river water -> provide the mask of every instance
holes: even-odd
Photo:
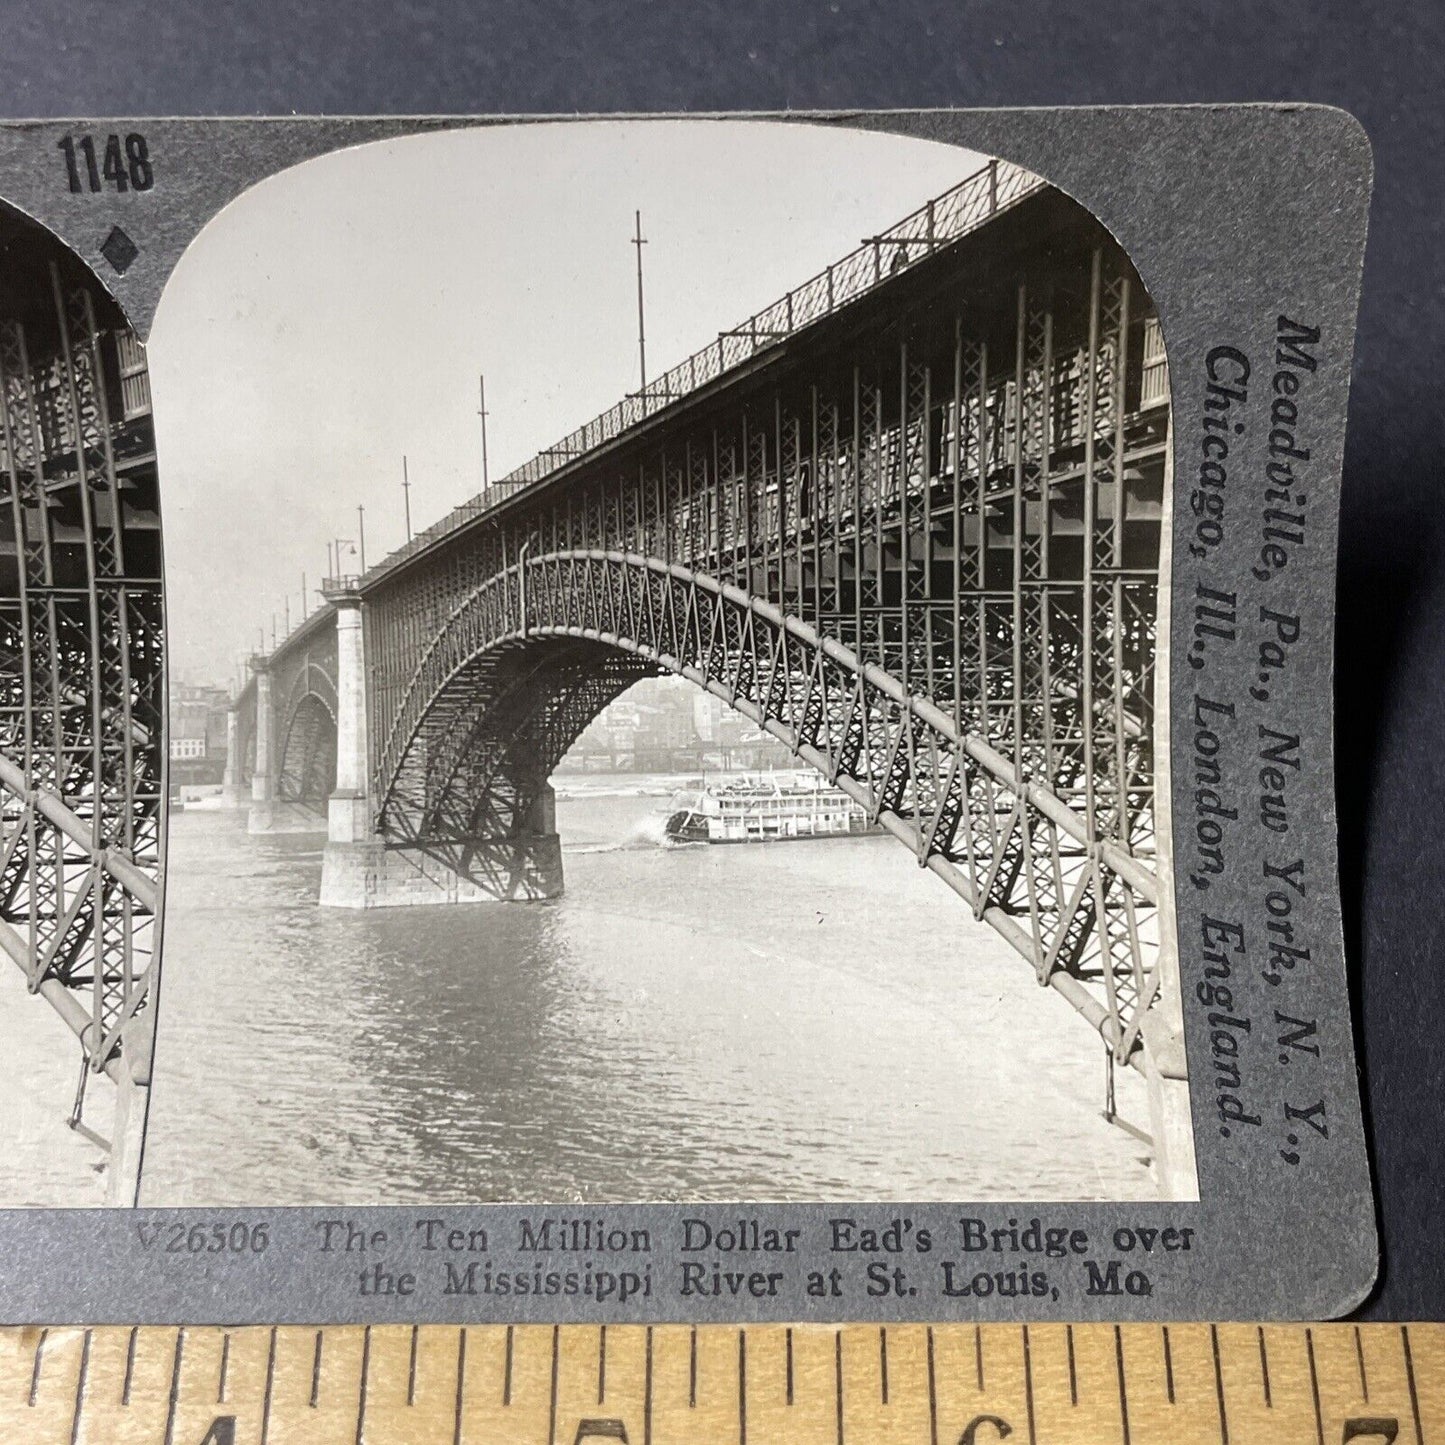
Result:
[[[883,836],[724,847],[661,847],[659,779],[572,779],[557,806],[568,887],[556,902],[350,912],[316,907],[322,840],[318,835],[249,838],[243,812],[183,811],[171,818],[164,982],[141,1202],[170,1205],[673,1200],[1070,1200],[1151,1198],[1145,1147],[1101,1118],[1104,1061],[1098,1037],[997,936],[895,842]],[[1143,1092],[1121,1073],[1123,1113],[1144,1122]]]

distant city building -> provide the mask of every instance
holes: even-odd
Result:
[[[641,680],[601,712],[578,739],[561,764],[561,771],[614,772],[693,772],[721,769],[752,769],[792,766],[793,760],[785,747],[750,720],[684,678],[666,677]]]
[[[208,685],[177,684],[171,688],[169,723],[170,788],[172,792],[184,785],[220,784],[224,770],[227,745],[227,718],[230,696],[226,689]]]

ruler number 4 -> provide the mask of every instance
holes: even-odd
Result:
[[[236,1416],[220,1416],[213,1420],[209,1429],[198,1445],[235,1445],[236,1437]]]
[[[114,132],[105,137],[102,148],[92,135],[65,136],[57,144],[64,157],[68,187],[71,193],[101,193],[107,183],[117,192],[150,190],[154,183],[154,172],[145,135],[133,132],[122,137]]]

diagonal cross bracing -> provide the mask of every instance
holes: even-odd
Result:
[[[6,265],[0,283],[0,550],[13,560],[0,585],[0,857],[0,947],[23,972],[31,992],[51,1005],[79,1039],[86,1072],[144,1086],[150,1069],[150,1019],[163,847],[164,691],[158,502],[145,353],[111,300],[73,259],[54,260],[54,244],[24,223],[6,216]],[[113,1156],[113,1179],[120,1199],[136,1160]],[[85,1075],[72,1120],[79,1121]]]

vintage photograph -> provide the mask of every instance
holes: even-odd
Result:
[[[1170,383],[1159,315],[1128,255],[1086,207],[1007,158],[842,125],[660,119],[442,129],[325,154],[261,181],[208,222],[168,280],[145,346],[85,267],[19,212],[0,210],[0,582],[1,1046],[20,1063],[0,1204],[356,1205],[424,1202],[1179,1200],[1197,1198],[1168,836],[1167,671]]]

